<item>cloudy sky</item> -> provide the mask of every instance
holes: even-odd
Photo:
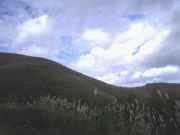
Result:
[[[137,86],[155,82],[180,82],[180,0],[0,0],[0,52],[10,52],[43,57],[54,60],[80,72],[112,84],[123,86]]]

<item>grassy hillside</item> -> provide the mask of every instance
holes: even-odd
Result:
[[[103,100],[112,100],[113,97],[117,95],[122,95],[127,93],[121,88],[110,85],[104,83],[83,75],[77,72],[71,70],[59,64],[46,59],[31,57],[20,55],[1,53],[0,56],[0,89],[1,87],[0,93],[0,97],[3,101],[3,99],[11,98],[9,99],[17,98],[20,100],[25,100],[31,97],[37,97],[50,94],[51,95],[65,97],[69,97],[70,99],[75,98],[81,98],[90,101]],[[96,96],[94,95],[96,92]]]
[[[149,84],[143,87],[129,88],[119,87],[113,86],[89,77],[72,70],[62,65],[46,59],[14,54],[0,53],[0,134],[5,135],[70,135],[151,135],[178,135],[180,132],[180,84],[165,84],[167,83]]]

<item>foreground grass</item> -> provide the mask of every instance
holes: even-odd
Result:
[[[180,133],[180,102],[170,97],[166,93],[162,93],[158,91],[153,94],[150,99],[144,100],[133,97],[129,97],[129,99],[123,102],[116,99],[112,102],[105,105],[89,105],[85,102],[81,100],[70,101],[65,98],[60,98],[49,96],[40,97],[32,102],[23,103],[13,102],[0,103],[0,134],[7,135],[25,135],[23,134],[30,135],[171,135],[175,135]]]

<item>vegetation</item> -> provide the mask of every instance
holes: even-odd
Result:
[[[176,84],[152,84],[137,88],[130,88],[116,87],[91,78],[74,71],[54,62],[45,59],[25,56],[12,54],[0,53],[0,135],[179,135],[180,131],[180,85]]]
[[[177,100],[175,100],[166,93],[162,93],[159,91],[152,95],[151,99],[145,101],[137,98],[130,98],[124,103],[116,100],[103,106],[101,106],[94,104],[93,106],[86,103],[80,100],[70,101],[68,99],[48,96],[42,97],[32,102],[23,103],[11,102],[1,103],[0,108],[0,122],[1,128],[0,133],[9,135],[12,132],[18,134],[18,135],[27,133],[36,135],[44,134],[51,135],[49,134],[60,135],[100,135],[170,135],[168,134],[174,135],[180,133],[180,102]]]

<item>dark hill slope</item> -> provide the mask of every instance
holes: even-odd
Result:
[[[116,87],[97,80],[84,75],[70,69],[62,65],[46,59],[40,58],[21,55],[16,54],[0,53],[0,99],[3,100],[12,99],[25,100],[36,97],[50,95],[61,97],[67,97],[70,99],[83,99],[90,102],[102,102],[111,100],[115,97],[122,99],[136,96],[141,98],[144,97],[150,97],[154,91],[159,90],[167,93],[173,96],[180,98],[180,85],[176,84],[166,84],[162,83],[156,84],[149,84],[143,87],[131,88]]]
[[[17,98],[21,100],[26,100],[27,98],[34,97],[42,96],[47,94],[65,97],[74,98],[81,98],[87,100],[110,100],[116,95],[123,95],[127,92],[118,90],[123,88],[121,88],[110,85],[83,75],[79,73],[65,67],[64,66],[46,59],[21,55],[14,54],[0,53],[0,95],[1,99],[9,97],[10,98]],[[95,97],[95,91],[97,91],[97,95]]]

